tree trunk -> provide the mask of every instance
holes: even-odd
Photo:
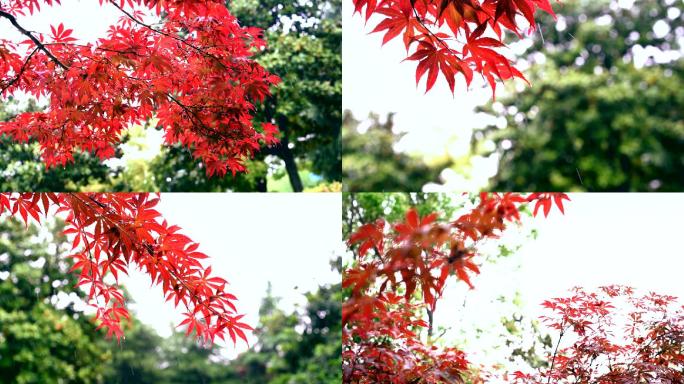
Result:
[[[256,191],[259,192],[267,192],[267,178],[265,177],[261,177],[257,179],[256,186]]]
[[[291,185],[294,192],[303,192],[303,185],[300,177],[298,172],[298,168],[293,154],[288,145],[289,143],[287,137],[283,137],[279,146],[276,151],[278,156],[284,161]]]

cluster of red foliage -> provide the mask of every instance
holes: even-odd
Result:
[[[507,29],[521,37],[523,32],[515,16],[522,15],[529,25],[530,32],[536,28],[534,13],[538,8],[554,16],[549,0],[354,0],[355,12],[364,13],[367,21],[372,15],[379,15],[383,18],[372,32],[385,32],[383,44],[401,35],[408,54],[407,60],[419,61],[416,71],[416,83],[427,73],[426,92],[432,88],[440,72],[443,74],[453,94],[457,75],[463,75],[468,86],[472,80],[474,72],[479,73],[488,81],[494,94],[496,86],[496,79],[505,80],[515,77],[524,79],[523,75],[512,65],[511,61],[495,49],[504,47],[502,40],[503,31]]]
[[[676,301],[675,297],[653,293],[637,295],[632,288],[624,286],[605,286],[594,292],[587,292],[581,288],[574,288],[572,296],[548,300],[542,304],[553,314],[543,318],[547,325],[559,332],[556,350],[549,358],[550,368],[534,374],[516,372],[511,375],[515,383],[526,384],[559,383],[684,383],[684,307]],[[570,341],[568,346],[558,349],[563,339]]]
[[[265,47],[259,29],[240,26],[222,0],[106,0],[123,15],[96,44],[79,42],[64,25],[52,26],[50,35],[27,31],[16,17],[34,13],[42,6],[51,6],[60,0],[11,0],[0,4],[0,17],[7,19],[27,38],[19,43],[0,38],[0,97],[21,92],[37,97],[46,96],[51,106],[44,112],[21,113],[9,122],[0,122],[0,134],[6,134],[18,142],[35,141],[40,143],[43,158],[47,166],[63,165],[73,160],[74,151],[89,151],[104,159],[112,156],[124,130],[131,124],[144,122],[153,117],[158,118],[168,144],[179,142],[191,149],[194,157],[203,160],[208,175],[224,175],[229,170],[234,174],[245,170],[243,160],[264,145],[276,143],[277,128],[268,121],[255,129],[253,122],[254,103],[262,101],[279,80],[250,58],[254,51]],[[143,21],[150,12],[161,21],[153,25]]]
[[[216,338],[223,339],[228,335],[234,343],[238,337],[246,341],[244,330],[252,330],[250,326],[241,322],[242,315],[238,315],[234,302],[238,299],[226,291],[226,280],[211,275],[211,267],[204,267],[200,261],[208,256],[198,251],[199,245],[181,233],[178,226],[168,224],[154,208],[159,203],[159,197],[147,194],[105,194],[83,193],[62,194],[46,193],[0,193],[0,214],[7,212],[20,218],[28,225],[32,217],[39,223],[51,213],[65,218],[66,225],[65,234],[71,239],[75,252],[72,256],[74,261],[73,270],[79,274],[78,286],[84,286],[88,293],[89,304],[96,309],[95,320],[99,322],[99,328],[106,328],[108,336],[123,337],[122,320],[129,317],[123,293],[118,283],[119,273],[126,274],[132,263],[150,276],[153,284],[161,285],[167,301],[173,301],[177,307],[181,302],[186,309],[185,320],[179,325],[187,325],[187,335],[194,331],[197,337],[207,342],[213,342]],[[113,282],[109,282],[108,276],[113,277]]]
[[[482,193],[477,207],[451,222],[439,221],[436,213],[420,218],[414,209],[407,212],[405,221],[390,226],[382,219],[361,226],[347,241],[355,256],[355,263],[343,273],[343,288],[348,289],[348,296],[343,305],[343,377],[345,383],[410,383],[419,381],[426,383],[459,382],[462,374],[469,366],[463,352],[453,348],[441,349],[425,344],[420,337],[420,331],[428,326],[419,314],[422,309],[433,311],[442,293],[448,277],[453,274],[473,288],[470,277],[480,271],[475,261],[477,244],[484,239],[498,237],[510,222],[519,222],[519,209],[526,203],[536,202],[535,213],[542,206],[547,215],[554,201],[562,211],[562,201],[569,198],[564,194],[532,194],[525,196],[517,193],[493,194]],[[423,299],[415,297],[418,291]]]

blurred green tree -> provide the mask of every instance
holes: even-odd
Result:
[[[83,294],[74,287],[76,280],[68,271],[70,264],[62,258],[68,250],[59,232],[60,225],[53,231],[40,231],[31,225],[28,230],[16,220],[3,219],[0,223],[0,383],[93,383],[102,382],[106,365],[112,356],[102,343],[103,334],[95,330],[95,325],[76,308]]]
[[[235,383],[303,384],[314,383],[340,383],[342,379],[341,364],[341,283],[328,286],[322,286],[315,292],[307,293],[307,304],[302,312],[287,313],[278,307],[278,298],[273,295],[270,284],[260,310],[260,324],[255,332],[259,340],[255,346],[238,357],[231,365],[235,372],[243,374]]]
[[[281,144],[266,151],[280,158],[284,163],[294,191],[302,191],[302,185],[298,178],[296,159],[308,162],[311,170],[329,181],[341,180],[340,129],[341,125],[342,77],[341,46],[342,37],[341,14],[341,0],[313,0],[304,2],[292,0],[234,0],[230,6],[233,14],[246,25],[252,25],[264,29],[269,47],[256,58],[270,71],[279,75],[283,81],[275,90],[273,96],[262,106],[261,115],[264,120],[270,120],[277,124],[282,132]]]
[[[352,192],[371,191],[422,191],[424,185],[430,182],[438,182],[440,173],[446,168],[450,166],[450,160],[445,160],[437,164],[427,164],[421,159],[408,154],[395,151],[395,146],[403,136],[393,132],[393,114],[388,115],[386,121],[382,121],[377,115],[371,114],[366,122],[367,128],[364,133],[360,133],[357,129],[362,122],[356,119],[350,111],[345,111],[343,122],[343,129],[342,138],[344,190]]]
[[[448,194],[441,193],[407,192],[381,193],[372,192],[350,193],[344,192],[343,197],[343,205],[342,216],[344,237],[347,238],[361,226],[365,224],[374,222],[378,219],[382,218],[390,223],[401,222],[404,218],[406,213],[410,208],[414,207],[421,217],[437,211],[442,218],[450,219],[455,211],[464,206],[465,200],[454,199]]]
[[[497,144],[494,152],[500,156],[499,172],[491,181],[491,190],[612,191],[681,191],[684,186],[684,63],[680,58],[683,52],[684,22],[680,4],[674,1],[645,0],[633,2],[573,0],[563,2],[558,21],[554,22],[545,15],[540,15],[541,32],[527,51],[527,61],[533,66],[528,73],[532,86],[481,109],[499,118],[499,124],[475,133],[473,140],[477,152],[490,140]]]

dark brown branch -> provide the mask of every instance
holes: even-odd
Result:
[[[547,384],[550,384],[551,376],[553,375],[553,371],[555,364],[555,362],[560,344],[565,332],[565,327],[563,326],[559,335],[559,338],[557,342],[553,352],[551,364],[549,370],[549,375],[547,380]]]
[[[15,16],[11,14],[4,11],[0,10],[0,17],[3,17],[9,20],[12,25],[24,35],[28,37],[35,44],[38,49],[42,51],[54,62],[63,69],[66,70],[69,68],[64,64],[51,53],[32,33],[21,26],[18,22]]]

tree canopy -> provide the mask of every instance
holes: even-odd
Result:
[[[526,50],[526,59],[532,66],[528,72],[533,86],[505,97],[483,109],[506,123],[488,127],[473,137],[477,148],[490,139],[496,144],[494,152],[500,156],[498,173],[492,180],[491,188],[498,190],[615,191],[680,191],[684,185],[681,170],[684,165],[684,104],[682,52],[681,40],[684,35],[684,16],[675,2],[652,0],[630,2],[628,8],[615,1],[574,1],[563,1],[563,11],[556,24],[548,17],[540,16],[543,35],[535,36],[535,43]]]
[[[342,314],[343,336],[343,369],[345,382],[356,383],[386,382],[391,383],[422,382],[426,383],[463,382],[472,366],[463,350],[453,346],[439,347],[433,344],[433,314],[441,298],[447,281],[456,280],[474,288],[471,278],[480,273],[478,248],[484,240],[499,238],[509,225],[520,222],[520,212],[525,203],[534,203],[534,215],[543,211],[546,217],[554,205],[563,213],[565,194],[532,194],[524,196],[516,193],[494,194],[482,193],[467,204],[465,196],[463,208],[454,216],[440,216],[440,211],[420,214],[417,207],[424,209],[450,203],[448,199],[436,199],[410,195],[409,206],[402,218],[394,222],[388,222],[385,217],[392,218],[392,207],[400,209],[406,203],[398,193],[380,205],[383,213],[373,220],[377,212],[377,195],[360,195],[363,199],[357,200],[355,194],[346,200],[345,212],[349,233],[346,238],[352,257],[343,274],[344,301]],[[474,382],[480,382],[476,373],[472,377]],[[369,220],[354,225],[355,220]]]

